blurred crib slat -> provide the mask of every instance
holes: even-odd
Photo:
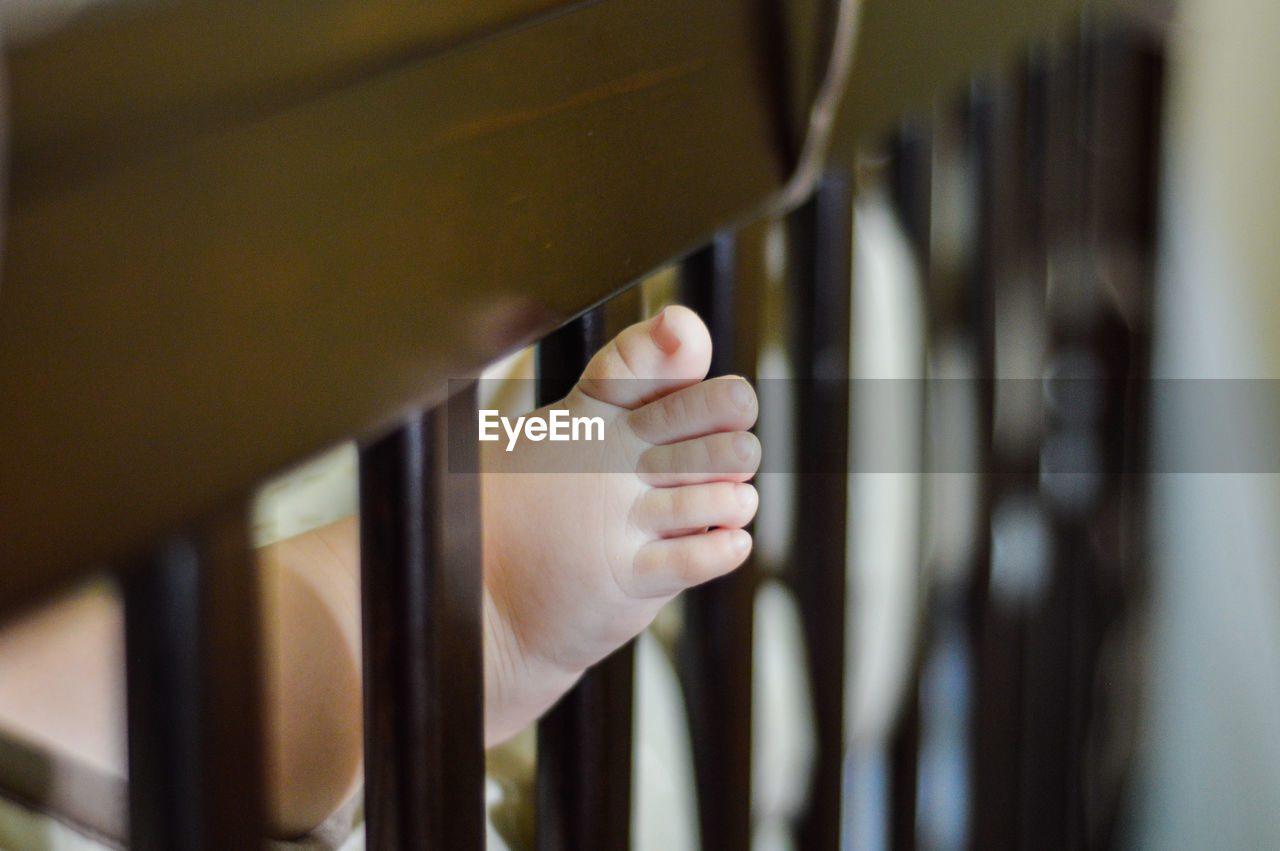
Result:
[[[263,782],[260,714],[261,700],[256,582],[247,534],[247,512],[230,510],[189,535],[169,539],[148,561],[124,577],[127,683],[130,845],[135,849],[187,848],[196,851],[254,847],[263,835]]]
[[[679,655],[681,680],[688,706],[701,831],[705,843],[714,836],[717,848],[749,849],[751,834],[751,789],[753,598],[757,580],[752,558],[734,572],[684,593],[684,631]],[[763,221],[734,232],[725,232],[684,260],[681,270],[682,299],[706,321],[714,344],[710,376],[737,374],[755,382],[760,304],[764,287],[762,262],[768,222]]]
[[[468,467],[463,453],[476,451],[467,424],[475,408],[475,386],[471,383],[443,405],[412,418],[395,432],[361,451],[360,468],[362,595],[364,649],[366,816],[369,849],[435,848],[474,849],[483,847],[483,730],[481,612],[481,552],[478,477],[470,472],[450,473],[450,451],[456,464]]]
[[[798,837],[801,848],[839,848],[844,744],[844,684],[845,652],[847,487],[849,469],[850,288],[852,257],[852,181],[845,172],[829,172],[813,197],[790,218],[793,330],[791,355],[796,384],[796,405],[803,415],[796,418],[796,454],[799,477],[793,514],[792,550],[787,575],[802,612],[816,726],[817,759],[808,809],[801,819]]]
[[[569,693],[539,722],[536,804],[536,847],[541,851],[589,851],[596,848],[627,849],[631,840],[633,646],[629,643],[589,670]],[[545,405],[567,395],[593,353],[606,342],[606,308],[599,305],[551,334],[537,345],[537,405]]]

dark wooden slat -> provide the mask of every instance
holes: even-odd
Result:
[[[919,760],[921,740],[920,687],[918,660],[914,660],[912,674],[903,694],[901,711],[891,731],[889,747],[889,812],[888,816],[890,847],[896,851],[911,851],[917,847]],[[921,640],[926,643],[930,640],[928,617],[921,615]]]
[[[793,302],[792,362],[796,379],[796,405],[806,416],[798,417],[797,450],[800,478],[794,510],[793,548],[787,573],[802,612],[816,722],[817,761],[810,804],[799,825],[800,848],[835,849],[839,844],[842,789],[846,581],[846,557],[850,330],[851,234],[851,184],[848,175],[835,173],[825,176],[815,197],[791,215],[791,256],[793,264]]]
[[[536,847],[542,851],[606,848],[625,850],[631,843],[631,753],[633,666],[633,646],[628,644],[588,671],[581,681],[538,723]]]
[[[227,513],[191,536],[171,539],[147,563],[126,577],[123,586],[126,616],[129,751],[130,845],[135,849],[218,849],[255,847],[264,835],[260,664],[258,658],[257,584],[247,537],[247,515],[239,511]]]
[[[192,543],[175,541],[149,566],[125,583],[130,783],[130,845],[140,849],[170,848],[186,836],[200,836],[204,818],[200,776],[199,637],[199,558]]]
[[[10,116],[18,130],[13,153],[14,165],[23,172],[31,160],[44,163],[39,180],[45,185],[64,186],[253,119],[257,119],[439,53],[458,44],[536,22],[541,15],[565,13],[583,0],[476,0],[463,4],[408,5],[382,0],[339,0],[319,6],[245,0],[150,4],[125,1],[95,6],[56,27],[21,27],[22,12],[13,15],[8,34],[15,40],[7,54],[14,79]]]
[[[538,724],[536,847],[542,851],[590,851],[594,849],[627,849],[631,838],[631,780],[633,649],[630,643],[590,669],[575,686]],[[539,342],[537,404],[547,404],[563,397],[570,390],[593,353],[605,343],[606,309],[601,305]]]
[[[681,677],[690,718],[692,748],[697,781],[700,827],[704,843],[727,849],[749,849],[751,835],[750,802],[752,691],[753,598],[758,576],[751,559],[735,572],[684,592],[684,629],[679,659]],[[713,345],[711,375],[739,374],[753,381],[756,376],[758,309],[764,288],[762,261],[767,223],[759,223],[738,233],[724,234],[686,259],[682,269],[682,300],[701,315],[710,329]]]
[[[680,272],[680,289],[682,301],[702,318],[711,334],[713,349],[709,376],[725,375],[734,372],[738,360],[735,332],[737,313],[743,308],[737,288],[738,241],[734,232],[725,232],[684,259]]]
[[[934,170],[934,141],[930,126],[921,119],[905,120],[893,138],[891,168],[891,191],[894,204],[914,253],[914,258],[921,266],[921,275],[926,278],[931,260],[931,219]]]
[[[1108,357],[1106,417],[1095,426],[1107,479],[1104,493],[1096,502],[1092,539],[1103,543],[1095,548],[1098,605],[1106,634],[1098,641],[1129,670],[1140,670],[1144,648],[1128,637],[1139,633],[1131,624],[1141,616],[1150,570],[1145,531],[1148,527],[1150,469],[1147,443],[1151,430],[1151,357],[1158,204],[1158,182],[1164,63],[1163,33],[1122,26],[1098,35],[1091,49],[1090,181],[1088,236],[1112,285],[1110,306],[1123,321],[1124,335]],[[1093,711],[1089,738],[1100,758],[1088,760],[1085,767],[1084,810],[1086,842],[1093,847],[1114,847],[1127,788],[1133,773],[1136,722],[1125,709],[1139,701],[1141,685],[1137,678],[1097,677],[1104,684],[1087,704]]]
[[[1033,92],[1034,75],[1024,69],[976,88],[971,130],[974,139],[979,202],[978,233],[969,302],[977,339],[979,375],[989,380],[982,382],[980,447],[984,484],[975,560],[972,606],[975,655],[975,710],[973,716],[974,776],[972,838],[975,847],[1017,847],[1024,803],[1020,795],[1022,750],[1024,628],[1018,615],[993,602],[989,579],[992,550],[991,517],[1001,497],[1020,488],[1034,490],[1036,473],[1027,474],[1025,452],[1011,458],[1009,446],[997,445],[994,439],[996,394],[997,300],[1017,297],[1017,287],[1040,286],[1034,270],[1043,268],[1043,251],[1032,237],[1040,212],[1030,196],[1029,162],[1041,155],[1038,98]]]
[[[368,846],[375,849],[477,849],[483,847],[483,730],[481,618],[481,555],[479,481],[474,473],[449,473],[450,453],[476,452],[468,424],[475,407],[474,385],[467,386],[442,406],[410,419],[402,428],[360,452],[361,575],[364,649],[366,816]],[[462,454],[454,454],[455,463],[474,470]]]
[[[986,748],[994,741],[1002,720],[983,717],[996,705],[1009,712],[1009,705],[989,693],[998,684],[991,674],[990,649],[1001,645],[997,636],[992,639],[987,625],[986,600],[991,548],[990,519],[993,505],[991,436],[994,416],[994,311],[991,302],[999,217],[994,190],[998,167],[1007,152],[996,149],[996,119],[1000,90],[988,79],[979,79],[970,85],[968,119],[969,155],[973,177],[975,216],[972,249],[962,291],[960,320],[973,344],[976,377],[975,465],[978,473],[975,526],[967,598],[967,626],[973,655],[970,678],[969,766],[968,837],[973,847],[1010,847],[1003,814],[1013,806],[999,780],[1010,773],[1005,767],[1011,760],[1005,753],[994,754]]]
[[[1086,622],[1093,614],[1085,598],[1089,559],[1074,536],[1053,516],[1053,496],[1042,477],[1035,490],[1049,525],[1048,573],[1041,593],[1025,613],[1020,769],[1021,812],[1019,841],[1029,848],[1083,847],[1081,705],[1081,631],[1094,628]],[[1046,349],[1041,370],[1048,370],[1063,343],[1061,322],[1089,324],[1092,320],[1075,314],[1083,305],[1086,313],[1094,313],[1083,233],[1087,166],[1085,124],[1087,92],[1084,87],[1081,44],[1075,39],[1046,52],[1042,87],[1043,121],[1031,129],[1044,135],[1034,142],[1043,156],[1031,163],[1030,184],[1039,195],[1042,211],[1041,227],[1033,238],[1041,243],[1046,261],[1045,274],[1037,280],[1045,302]],[[1054,436],[1053,410],[1049,405],[1040,439],[1038,469],[1045,473],[1043,450]]]
[[[1132,517],[1123,490],[1129,438],[1140,419],[1127,381],[1149,374],[1146,360],[1153,244],[1156,100],[1158,89],[1123,37],[1100,34],[1095,21],[1087,21],[1080,41],[1057,63],[1050,88],[1054,114],[1066,118],[1050,136],[1057,138],[1064,124],[1075,129],[1068,144],[1049,148],[1049,187],[1051,217],[1047,221],[1050,267],[1055,297],[1048,305],[1050,335],[1047,362],[1053,370],[1086,356],[1098,373],[1091,379],[1053,382],[1046,410],[1046,447],[1091,445],[1093,453],[1051,454],[1042,466],[1048,472],[1068,461],[1071,475],[1047,475],[1040,481],[1053,535],[1053,584],[1030,630],[1028,671],[1058,673],[1060,704],[1042,708],[1033,742],[1058,740],[1060,797],[1049,809],[1056,816],[1031,837],[1055,835],[1074,847],[1101,847],[1119,804],[1119,790],[1102,785],[1096,754],[1124,748],[1133,731],[1116,730],[1106,710],[1137,701],[1137,685],[1117,678],[1097,679],[1104,645],[1121,630],[1127,606],[1124,578],[1142,572],[1138,550],[1121,551],[1121,542],[1140,536],[1139,527],[1125,527]],[[1034,673],[1027,674],[1031,688],[1052,693]],[[1036,776],[1042,788],[1058,789]]]
[[[561,327],[538,342],[536,352],[536,405],[545,405],[564,397],[573,387],[591,357],[605,342],[606,307],[601,304]]]

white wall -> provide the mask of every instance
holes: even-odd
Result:
[[[1153,614],[1139,782],[1132,804],[1129,839],[1134,846],[1158,848],[1280,848],[1280,503],[1280,476],[1220,472],[1209,474],[1159,474],[1153,480]],[[1182,0],[1171,57],[1163,192],[1164,216],[1157,321],[1156,375],[1167,377],[1280,377],[1280,87],[1280,4],[1264,0]],[[1178,402],[1156,407],[1157,469],[1174,469],[1187,452],[1174,427],[1205,401],[1197,390],[1177,394]],[[1280,438],[1274,387],[1254,386],[1254,408],[1237,416],[1238,436],[1274,445]]]

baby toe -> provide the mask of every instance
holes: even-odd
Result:
[[[745,482],[753,476],[760,465],[761,453],[759,440],[751,432],[740,431],[718,433],[676,443],[652,446],[643,453],[638,464],[637,471],[642,481],[654,487],[664,488],[718,481]]]
[[[578,389],[588,396],[619,407],[634,408],[668,393],[702,380],[710,367],[711,343],[709,332],[697,314],[685,307],[674,305],[666,308],[656,316],[631,326],[621,332],[591,359],[578,384]]]
[[[750,534],[741,529],[716,529],[709,531],[677,538],[667,538],[649,542],[638,550],[634,563],[634,580],[638,595],[648,597],[667,597],[732,571],[746,560],[752,543]]]
[[[747,430],[754,425],[758,412],[758,403],[754,389],[741,377],[727,376],[702,382],[667,395],[631,412],[627,422],[638,437],[652,444],[668,444],[719,432]]]
[[[671,537],[683,535],[710,527],[741,528],[751,521],[758,505],[758,497],[754,487],[749,484],[723,481],[677,487],[651,489],[638,499],[633,514],[634,523],[644,532],[661,537]]]

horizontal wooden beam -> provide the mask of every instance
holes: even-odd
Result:
[[[9,109],[17,129],[13,154],[19,179],[65,186],[218,130],[230,128],[412,64],[481,38],[572,11],[586,0],[471,0],[465,3],[410,3],[399,0],[333,0],[320,4],[226,0],[150,3],[120,2],[89,4],[68,21],[52,10],[58,3],[18,1],[5,11],[10,43],[7,59],[15,81]]]
[[[490,360],[536,337],[767,201],[788,176],[752,4],[746,0],[603,0],[544,14],[529,0],[518,25],[442,47],[428,37],[359,64],[339,84],[296,86],[258,111],[227,106],[237,86],[208,83],[196,69],[235,70],[203,45],[199,16],[176,17],[139,59],[30,41],[12,56],[14,159],[0,310],[0,610],[99,560],[117,561],[302,457],[347,436],[374,436],[412,405],[440,400],[447,379],[471,375]],[[117,88],[94,96],[129,104],[128,81],[109,65],[144,63],[154,85],[137,110],[103,114],[77,86],[100,70]],[[165,4],[138,4],[135,15],[166,12]],[[170,128],[170,100],[188,105]],[[290,56],[286,44],[263,46]]]
[[[815,0],[761,3],[756,0],[495,0],[428,4],[359,0],[300,6],[279,0],[209,0],[153,3],[122,0],[93,8],[58,27],[10,14],[11,188],[0,297],[0,610],[98,561],[119,561],[282,468],[343,438],[376,436],[411,406],[442,399],[447,378],[468,375],[769,203],[791,174],[826,21]],[[831,159],[850,163],[859,139],[981,64],[1079,9],[1085,1],[867,0],[853,73],[837,119]]]

